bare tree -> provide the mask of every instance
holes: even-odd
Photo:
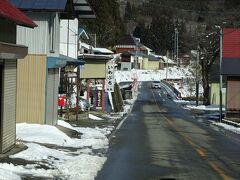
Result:
[[[210,77],[209,79],[211,69],[219,54],[220,41],[219,30],[220,30],[217,26],[213,26],[208,32],[210,33],[205,33],[201,35],[200,44],[199,42],[200,52],[200,62],[202,78],[203,90],[204,90],[203,95],[203,104],[205,105],[209,105],[210,103]]]

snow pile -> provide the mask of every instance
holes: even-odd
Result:
[[[212,122],[213,124],[224,128],[224,129],[234,132],[238,134],[240,134],[240,128],[238,127],[234,127],[234,126],[223,123],[216,122]]]
[[[103,120],[103,119],[91,114],[89,114],[89,119],[96,120]]]
[[[71,138],[55,127],[46,125],[30,124],[22,123],[17,125],[17,139],[25,143],[28,148],[25,150],[9,157],[13,159],[17,158],[21,159],[25,162],[29,161],[33,162],[26,165],[16,165],[5,163],[0,163],[0,175],[1,179],[16,179],[16,180],[32,175],[36,178],[70,179],[71,180],[80,179],[89,180],[93,180],[97,173],[102,167],[107,158],[101,153],[94,153],[97,149],[104,153],[108,147],[108,140],[106,136],[110,134],[114,127],[98,128],[94,128],[72,127],[69,123],[59,120],[58,124],[67,128],[77,131],[82,134],[80,139]],[[71,148],[77,148],[74,150]]]
[[[191,105],[187,105],[186,108],[187,109],[203,110],[206,111],[219,111],[219,106],[217,105],[211,105],[207,106],[203,105],[195,106]],[[225,107],[221,108],[225,111]]]

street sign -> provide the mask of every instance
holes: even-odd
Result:
[[[115,85],[114,72],[115,62],[116,61],[112,60],[108,62],[107,62],[106,66],[106,70],[105,89],[106,92],[114,92],[114,83]]]

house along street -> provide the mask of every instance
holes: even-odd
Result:
[[[240,179],[240,165],[239,161],[240,157],[240,142],[234,138],[227,136],[220,132],[215,130],[202,120],[200,121],[187,111],[183,109],[173,101],[164,88],[160,89],[151,89],[151,82],[144,82],[140,88],[138,96],[132,111],[124,122],[111,141],[108,155],[108,159],[100,172],[98,173],[97,180],[134,180],[187,179]]]

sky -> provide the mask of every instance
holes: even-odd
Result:
[[[20,165],[8,163],[0,163],[0,180],[19,180],[24,175],[32,175],[36,177],[53,178],[61,177],[63,179],[74,180],[78,179],[89,180],[94,180],[94,179],[103,166],[107,159],[106,154],[109,147],[109,141],[108,137],[115,128],[112,126],[108,126],[104,128],[97,127],[93,128],[85,127],[74,127],[67,122],[62,120],[58,120],[58,125],[74,130],[81,134],[78,138],[71,138],[54,126],[22,123],[17,123],[16,128],[17,140],[17,144],[23,145],[27,147],[26,149],[9,157],[11,159],[21,159],[25,161],[29,161],[33,162],[25,165]],[[117,82],[130,81],[136,77],[139,81],[148,81],[162,79],[166,71],[152,71],[132,70],[131,72],[125,71],[121,73],[117,71],[115,75]],[[137,92],[133,99],[127,100],[124,106],[124,111],[114,116],[108,115],[108,118],[114,119],[123,117],[123,115],[130,111],[137,95]],[[170,77],[186,77],[190,74],[187,70],[182,71],[176,68],[169,73]],[[236,133],[240,134],[240,128],[233,127],[222,123],[214,122],[214,125],[230,130]],[[103,119],[92,114],[89,114],[89,120],[101,121]],[[201,106],[197,107],[189,105],[185,108],[192,109],[190,108],[207,109],[211,110],[210,107]],[[182,103],[180,99],[175,103]],[[216,107],[212,107],[212,110],[216,110]]]

